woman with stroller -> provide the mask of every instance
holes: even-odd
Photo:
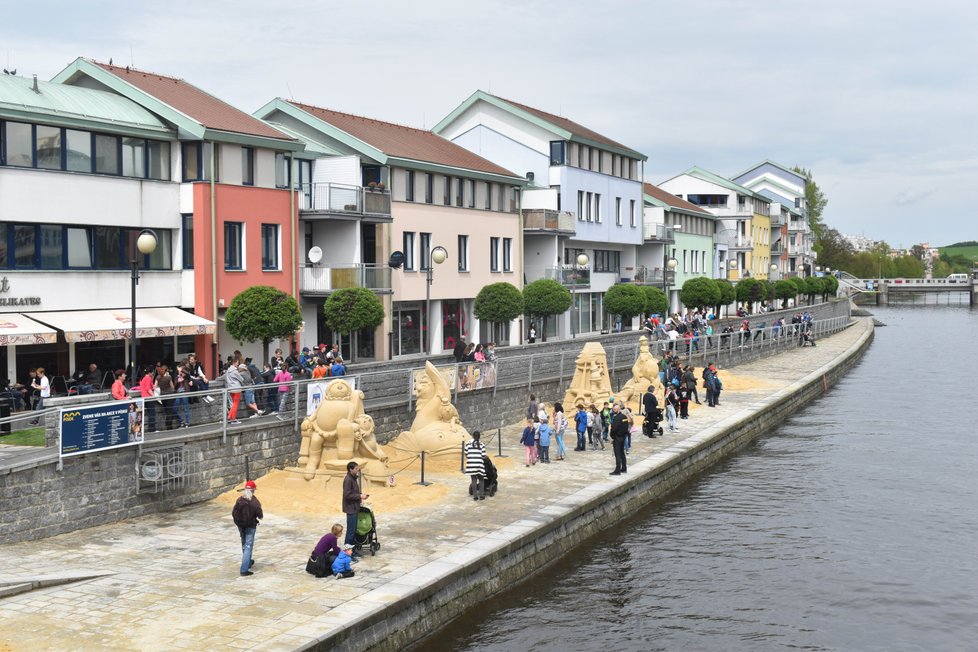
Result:
[[[470,477],[471,485],[471,492],[474,501],[485,500],[485,489],[486,471],[485,464],[483,459],[486,455],[486,447],[480,440],[481,436],[481,432],[476,430],[472,432],[472,440],[465,443],[465,474]]]

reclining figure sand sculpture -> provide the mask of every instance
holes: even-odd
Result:
[[[616,401],[625,403],[631,410],[633,414],[638,415],[641,411],[641,398],[648,390],[648,386],[655,386],[657,395],[662,395],[662,388],[658,381],[658,365],[655,359],[649,351],[648,340],[644,335],[639,340],[639,352],[632,369],[632,377],[622,387],[616,396]]]
[[[457,409],[451,402],[451,390],[446,380],[431,363],[426,361],[424,371],[416,379],[415,389],[416,403],[416,415],[410,430],[403,432],[389,444],[404,453],[425,451],[427,455],[457,454],[461,443],[470,437],[461,422]]]

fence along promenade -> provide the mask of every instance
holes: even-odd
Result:
[[[556,380],[560,386],[572,378],[578,353],[570,351],[554,351],[502,357],[491,363],[457,363],[437,366],[449,379],[455,401],[463,393],[484,392],[491,403],[498,389],[525,386],[527,393],[533,392],[535,383],[551,383]],[[284,411],[249,419],[249,409],[242,403],[239,408],[239,425],[228,422],[229,391],[225,388],[179,394],[180,397],[195,398],[214,397],[212,404],[202,400],[191,406],[191,428],[185,431],[177,429],[146,433],[145,444],[162,439],[171,440],[219,430],[225,444],[228,433],[279,420],[293,423],[296,430],[306,416],[308,391],[311,384],[329,382],[335,378],[297,380],[285,384],[289,389]],[[738,331],[726,334],[716,333],[709,337],[701,335],[696,347],[684,340],[654,339],[649,342],[651,353],[659,359],[668,349],[690,364],[715,362],[722,366],[734,361],[771,355],[800,345],[800,329],[805,326],[787,324],[779,328],[771,326],[752,329],[749,336]],[[419,366],[393,371],[380,371],[344,376],[365,394],[365,410],[402,405],[407,412],[414,411],[414,380],[424,367]],[[7,425],[13,430],[22,429],[27,421],[40,417],[48,430],[47,448],[57,447],[59,410],[112,402],[111,396],[105,393],[103,401],[100,395],[89,395],[85,401],[70,401],[66,399],[41,411],[25,411],[0,419],[0,426]],[[604,347],[614,388],[626,382],[639,350],[638,337],[649,334],[638,330],[633,343]],[[811,321],[811,330],[816,340],[846,328],[851,321],[847,315]],[[281,382],[253,386],[260,408],[263,400],[262,392],[269,392],[277,401]],[[165,423],[164,407],[156,405],[156,422]],[[385,442],[399,433],[378,433],[378,439]],[[12,455],[0,461],[4,465],[14,462],[18,456]]]

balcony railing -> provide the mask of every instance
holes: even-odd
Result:
[[[782,243],[783,242],[779,241],[771,244],[771,254],[779,254],[783,252],[784,248]]]
[[[545,278],[555,280],[563,285],[571,287],[585,287],[590,285],[590,276],[591,270],[587,268],[568,266],[566,267],[549,267],[545,269]]]
[[[331,183],[312,183],[302,185],[300,210],[307,211],[357,215],[391,216],[391,200],[390,193],[385,190],[381,191],[360,186]]]
[[[572,234],[576,233],[576,215],[571,212],[542,209],[527,209],[523,211],[524,223],[524,230],[531,231],[551,231]]]
[[[771,215],[770,218],[771,227],[779,227],[785,224],[784,218],[779,214],[777,215]]]
[[[656,286],[673,285],[675,282],[675,270],[649,269],[643,266],[638,266],[635,271],[635,274],[631,282],[638,285],[651,285]]]
[[[676,228],[648,221],[643,221],[643,236],[645,241],[670,242],[675,242],[675,234]]]
[[[387,265],[359,264],[302,266],[301,275],[300,292],[307,294],[327,294],[338,289],[359,287],[378,292],[391,292],[391,268]]]

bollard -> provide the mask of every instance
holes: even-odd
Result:
[[[421,452],[421,481],[413,484],[424,486],[428,486],[433,483],[425,482],[425,452],[423,449]]]
[[[503,454],[502,449],[501,428],[497,428],[497,436],[498,452],[497,457],[507,457],[507,455]]]
[[[465,449],[465,443],[463,442],[460,450],[461,454],[460,461],[460,470],[463,474],[465,471],[466,456]]]
[[[251,479],[250,470],[250,461],[248,456],[246,455],[244,459],[245,461],[245,480],[247,481]]]

